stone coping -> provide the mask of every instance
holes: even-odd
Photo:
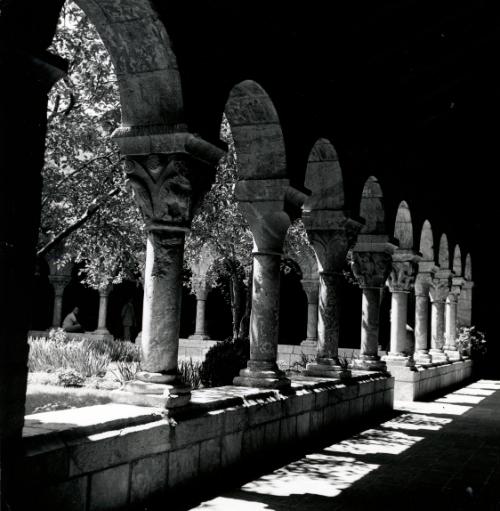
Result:
[[[351,388],[353,395],[359,392],[360,383],[390,378],[388,374],[383,372],[353,371],[351,377],[342,381],[338,379],[302,376],[292,377],[291,388],[284,390],[267,389],[263,390],[249,387],[227,386],[193,390],[191,402],[186,406],[168,411],[156,408],[114,403],[26,415],[23,436],[26,447],[39,445],[54,440],[72,440],[108,431],[122,429],[167,419],[178,421],[193,419],[214,411],[240,406],[249,406],[254,404],[285,399],[289,396],[299,395],[303,392],[318,392],[322,390]]]

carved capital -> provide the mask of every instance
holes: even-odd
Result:
[[[391,270],[392,257],[390,253],[385,252],[355,251],[351,252],[351,269],[361,288],[383,288]]]
[[[70,282],[70,278],[69,276],[61,275],[49,275],[49,280],[50,282],[53,286],[55,295],[58,296],[62,296],[66,287],[69,283]]]
[[[192,218],[194,197],[192,181],[193,173],[188,160],[186,156],[177,154],[150,154],[152,155],[127,157],[126,164],[126,170],[130,184],[133,188],[136,201],[140,208],[148,229],[164,226],[188,229]]]
[[[318,304],[319,284],[319,277],[316,279],[302,279],[301,282],[303,289],[307,296],[308,303]]]
[[[441,278],[433,277],[429,291],[432,302],[445,302],[450,292],[450,278]]]
[[[432,279],[432,274],[424,272],[424,273],[419,272],[416,277],[414,287],[416,296],[422,296],[429,297],[429,290],[431,285]]]
[[[209,292],[210,291],[210,287],[207,280],[203,275],[198,277],[193,277],[191,287],[193,292],[198,300],[206,300]]]
[[[410,260],[405,261],[393,261],[389,276],[388,275],[387,284],[391,293],[398,292],[410,292],[414,284],[417,270],[417,266],[415,262]]]

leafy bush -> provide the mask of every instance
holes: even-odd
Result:
[[[115,364],[117,369],[112,371],[118,381],[122,383],[135,379],[137,373],[140,369],[140,365],[137,361],[119,360]]]
[[[250,351],[250,344],[248,339],[239,339],[233,340],[230,338],[213,346],[209,349],[203,362],[200,368],[200,375],[201,381],[205,387],[210,387],[226,385],[231,385],[234,378],[238,375],[240,370],[246,367]]]
[[[140,362],[140,351],[138,346],[131,342],[127,341],[118,341],[110,339],[99,339],[97,340],[84,340],[83,343],[86,349],[90,350],[109,357],[111,361],[134,362]]]
[[[66,332],[60,327],[56,329],[52,328],[49,332],[49,340],[56,342],[67,342],[69,339]]]
[[[485,358],[487,353],[487,342],[484,333],[478,330],[473,326],[471,327],[460,327],[457,342],[457,347],[462,354],[468,355],[475,360],[481,360]]]
[[[65,387],[80,387],[84,385],[85,379],[83,375],[78,372],[72,369],[67,369],[65,370],[61,370],[58,374],[58,384]]]

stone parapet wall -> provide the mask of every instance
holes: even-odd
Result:
[[[472,377],[472,366],[473,364],[471,360],[465,360],[426,367],[418,366],[412,369],[405,367],[390,367],[389,370],[395,379],[394,394],[395,401],[413,401],[432,394],[455,386],[464,383]]]
[[[84,511],[96,509],[118,509],[131,505],[139,505],[194,481],[198,483],[209,476],[215,481],[222,473],[265,453],[267,457],[280,449],[292,451],[322,433],[327,434],[360,419],[392,409],[394,379],[388,376],[360,372],[350,381],[311,379],[293,382],[292,389],[285,393],[232,386],[194,391],[191,404],[176,410],[174,417],[166,417],[156,409],[114,404],[38,414],[26,417],[24,475],[27,487],[27,507]]]

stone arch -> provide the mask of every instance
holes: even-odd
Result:
[[[464,276],[467,281],[472,281],[472,270],[471,255],[472,254],[468,253],[465,260],[465,267]]]
[[[450,259],[449,246],[447,237],[445,233],[441,235],[439,247],[438,262],[441,269],[450,269]]]
[[[231,91],[225,107],[225,113],[230,124],[238,160],[238,180],[270,179],[287,179],[287,172],[285,146],[283,134],[277,112],[271,99],[264,89],[257,83],[251,80],[246,80],[236,85]]]
[[[460,246],[457,244],[454,249],[453,258],[453,271],[457,277],[462,275],[462,260]]]
[[[185,131],[181,81],[176,59],[166,30],[152,6],[150,0],[122,0],[118,3],[107,0],[76,0],[77,5],[84,11],[97,30],[113,62],[120,90],[122,113],[122,128],[118,130],[122,136],[135,127],[151,127],[148,131],[143,130],[133,135],[150,134],[154,126],[169,126],[172,131]]]
[[[402,249],[413,249],[413,228],[410,210],[406,201],[402,201],[399,205],[396,216],[394,232],[394,237],[399,240],[399,247]]]
[[[370,175],[365,184],[362,193],[360,205],[360,216],[365,219],[365,224],[361,231],[363,234],[386,234],[385,217],[385,212],[383,200],[383,193],[380,185],[376,177]]]
[[[425,220],[422,228],[419,247],[419,251],[422,253],[423,260],[430,261],[434,261],[434,239],[431,225],[429,221]]]
[[[313,147],[310,153],[306,172],[305,183],[305,187],[314,192],[305,200],[304,209],[313,210],[340,210],[344,209],[345,202],[342,172],[338,159],[337,153],[333,145],[326,139],[320,138]]]

